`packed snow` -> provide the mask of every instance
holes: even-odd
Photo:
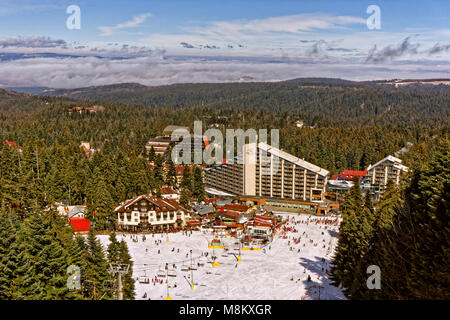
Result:
[[[208,243],[216,236],[204,231],[181,232],[165,234],[145,235],[147,240],[143,241],[143,235],[118,234],[118,240],[125,239],[134,263],[132,276],[135,280],[136,299],[141,300],[151,299],[156,300],[166,299],[168,295],[173,299],[238,299],[256,300],[260,299],[275,300],[345,299],[340,289],[331,285],[328,276],[331,260],[337,243],[340,218],[332,217],[323,218],[315,216],[277,213],[288,221],[276,232],[272,242],[259,250],[241,250],[241,262],[236,261],[239,252],[236,238],[227,235],[219,238],[228,250],[220,249],[208,249]],[[107,235],[100,235],[100,240],[105,248],[109,242]],[[213,268],[211,256],[216,256],[220,265]],[[191,254],[192,249],[192,261],[196,270],[186,271],[191,265]],[[191,289],[191,272],[194,285]],[[169,268],[166,272],[166,262]],[[148,283],[141,283],[148,279]]]

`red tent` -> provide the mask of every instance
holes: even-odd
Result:
[[[89,231],[90,227],[89,219],[83,218],[73,217],[75,218],[70,219],[70,223],[75,232],[78,232]]]

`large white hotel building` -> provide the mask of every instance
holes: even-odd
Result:
[[[226,163],[210,168],[205,169],[205,182],[207,187],[226,192],[235,195],[253,197],[307,201],[321,201],[325,192],[329,174],[329,171],[326,170],[269,145],[261,142],[244,145],[244,152],[240,152],[233,162]]]

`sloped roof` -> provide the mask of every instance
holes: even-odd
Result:
[[[326,176],[329,175],[329,171],[306,161],[298,158],[290,154],[279,149],[262,142],[259,142],[257,147],[268,152],[280,158],[295,164],[308,170],[316,173],[322,176]]]
[[[84,206],[73,206],[69,211],[67,215],[70,220],[73,216],[74,216],[80,213],[84,216],[86,213],[86,207]]]
[[[250,207],[246,205],[236,204],[226,204],[222,207],[226,210],[231,210],[240,212],[244,212],[248,211]]]
[[[175,200],[171,199],[166,199],[155,197],[151,195],[141,195],[133,198],[122,203],[114,209],[117,212],[124,212],[128,210],[130,206],[143,199],[144,199],[155,205],[157,212],[164,211],[174,211],[179,210],[186,211],[186,209],[182,206]]]
[[[404,171],[408,171],[408,167],[405,166],[401,164],[402,162],[402,160],[396,157],[389,155],[376,163],[373,165],[368,165],[370,166],[366,169],[369,170],[381,164],[386,161],[389,161],[394,163],[396,168]]]

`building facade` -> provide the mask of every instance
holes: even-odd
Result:
[[[398,158],[392,156],[388,156],[375,164],[368,167],[366,177],[366,182],[371,184],[372,186],[376,186],[379,190],[379,194],[382,195],[386,187],[388,181],[391,180],[396,184],[399,184],[400,178],[402,174],[407,172],[408,168],[401,164],[402,160]]]
[[[153,148],[155,152],[156,155],[164,156],[173,142],[170,138],[164,137],[156,137],[158,138],[153,138],[149,139],[145,147],[147,152],[149,152]]]
[[[185,227],[187,221],[190,217],[189,212],[175,200],[169,199],[158,198],[151,195],[141,195],[120,204],[120,205],[114,209],[117,214],[119,229],[134,230],[146,230],[159,231],[168,230],[171,228]]]
[[[244,145],[244,150],[231,162],[214,167],[205,169],[205,183],[207,187],[217,189],[237,195],[242,196],[251,196],[280,199],[287,199],[309,201],[321,201],[324,195],[329,173],[328,171],[271,146],[265,143],[249,144]]]

